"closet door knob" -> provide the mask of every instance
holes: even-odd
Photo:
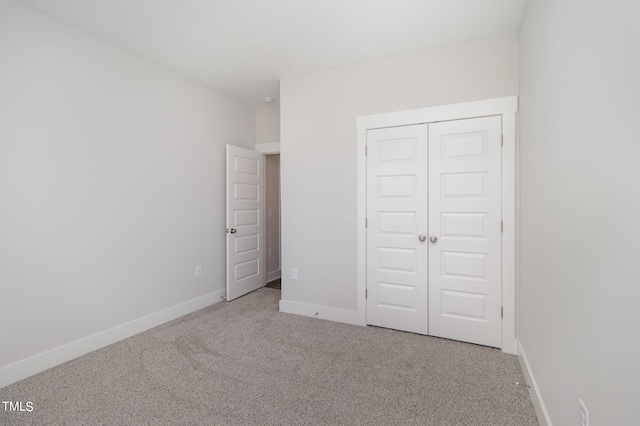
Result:
[[[418,237],[419,241],[424,242],[426,240],[426,236],[425,235],[421,235]]]
[[[429,239],[431,243],[436,243],[438,240],[439,239],[435,236],[431,236]]]

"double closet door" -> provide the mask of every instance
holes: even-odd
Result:
[[[367,323],[373,325],[501,348],[501,161],[502,125],[500,116],[478,118],[369,130],[367,134]]]

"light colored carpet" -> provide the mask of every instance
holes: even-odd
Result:
[[[89,354],[0,390],[2,401],[33,401],[34,411],[7,413],[0,407],[0,424],[7,425],[405,425],[537,425],[536,418],[527,390],[514,382],[524,380],[516,357],[486,347],[373,327],[360,327],[277,312],[280,290],[264,288],[229,303],[222,302]]]

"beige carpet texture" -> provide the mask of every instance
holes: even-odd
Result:
[[[517,358],[493,348],[374,327],[361,327],[277,312],[280,290],[263,288],[231,302],[221,302],[11,385],[0,390],[1,401],[33,402],[33,412],[11,412],[0,409],[0,425],[492,425],[538,425],[527,389],[515,383],[524,381]]]

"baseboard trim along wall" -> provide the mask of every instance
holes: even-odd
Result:
[[[363,325],[359,319],[357,311],[351,311],[309,304],[284,300],[280,300],[279,305],[280,312],[293,314],[316,318],[357,325]]]
[[[519,340],[517,343],[518,351],[518,359],[525,378],[526,383],[530,386],[529,391],[540,426],[552,426],[552,424],[540,393],[523,348]]]
[[[268,272],[266,278],[266,282],[268,283],[277,279],[281,278],[281,270],[279,269],[271,272]]]
[[[222,289],[197,298],[162,310],[69,343],[6,366],[0,368],[0,388],[4,387],[31,376],[122,340],[200,309],[222,301],[226,294],[226,290]]]

